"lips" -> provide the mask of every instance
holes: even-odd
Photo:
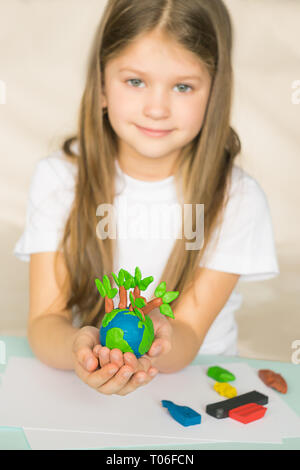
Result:
[[[137,126],[138,129],[145,134],[151,136],[156,137],[163,136],[168,134],[173,131],[171,130],[158,130],[146,128],[140,127],[142,126]]]

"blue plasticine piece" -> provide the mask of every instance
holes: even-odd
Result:
[[[189,426],[199,424],[201,423],[201,415],[197,412],[191,408],[186,406],[180,406],[175,404],[171,401],[167,400],[162,400],[161,402],[163,407],[166,407],[173,418],[183,426]]]

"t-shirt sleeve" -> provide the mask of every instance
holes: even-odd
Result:
[[[38,161],[34,170],[31,180],[27,202],[26,219],[24,230],[14,246],[13,254],[22,261],[29,261],[32,253],[53,251],[57,251],[72,204],[74,197],[74,172],[72,163],[64,161],[62,157],[48,156]]]
[[[272,278],[280,274],[276,253],[273,228],[269,204],[263,189],[255,179],[246,174],[232,185],[228,202],[224,212],[223,222],[213,235],[200,262],[200,266],[221,271],[240,274],[240,281],[257,281]]]

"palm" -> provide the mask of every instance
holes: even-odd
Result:
[[[157,308],[152,311],[149,315],[153,323],[155,338],[153,343],[149,351],[150,354],[156,347],[160,346],[163,352],[168,352],[171,348],[171,335],[172,329],[171,325],[169,321],[165,316],[161,314],[158,308]]]

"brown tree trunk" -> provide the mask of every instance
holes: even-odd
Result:
[[[158,307],[163,303],[161,298],[155,298],[148,303],[141,309],[142,311],[145,315],[150,313],[153,310]]]
[[[111,299],[106,296],[105,299],[105,313],[107,313],[111,312],[114,308],[113,299]]]
[[[118,308],[121,309],[127,308],[127,292],[124,287],[125,286],[120,286],[119,289],[119,299],[120,299]]]

